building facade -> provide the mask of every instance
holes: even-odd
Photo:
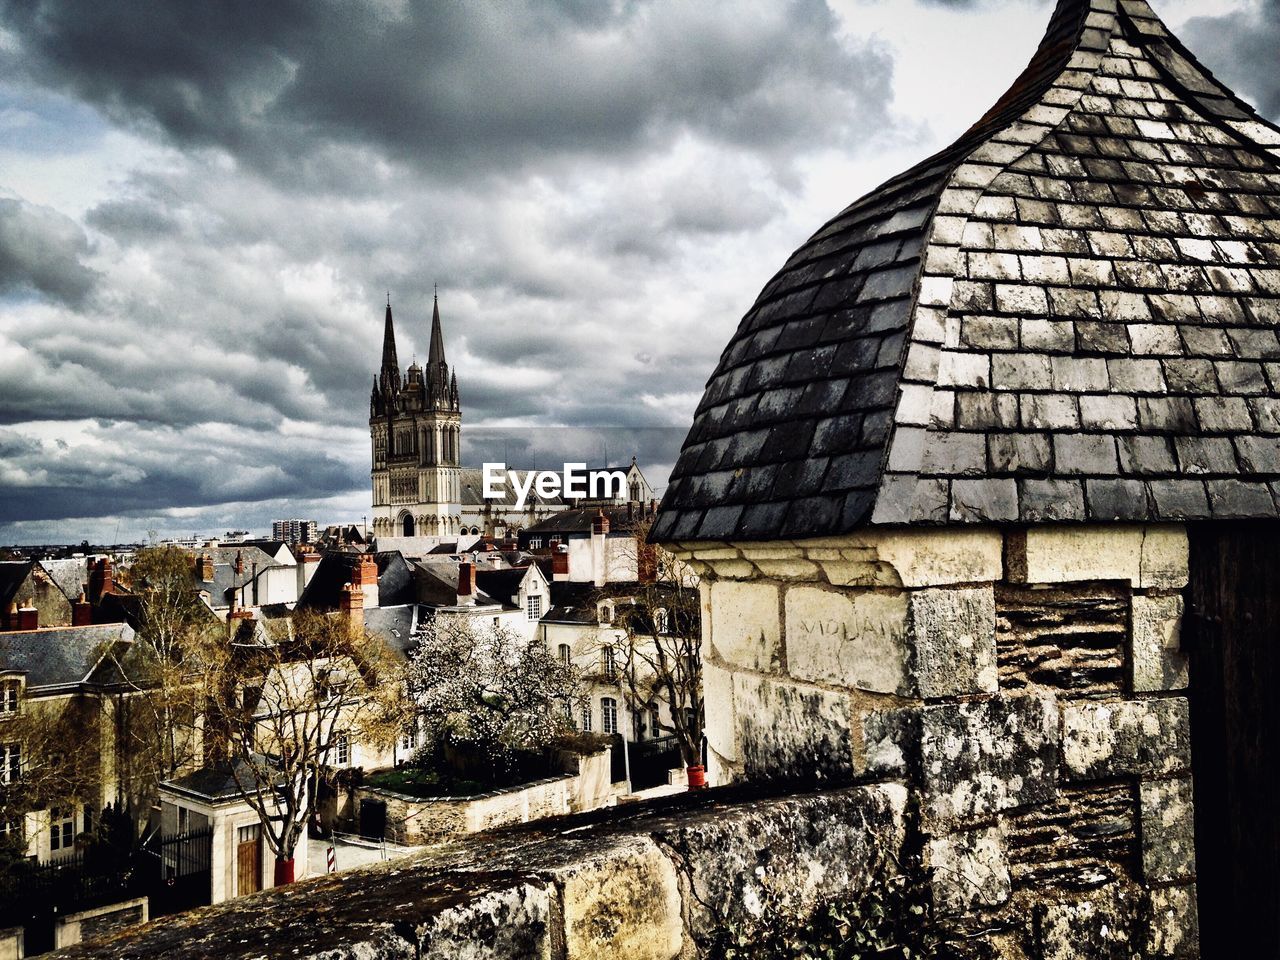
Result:
[[[433,306],[429,354],[425,369],[413,361],[403,378],[398,363],[391,305],[386,308],[381,369],[372,386],[370,405],[370,427],[372,450],[373,529],[376,537],[455,536],[462,530],[459,457],[460,449],[461,414],[457,381],[446,360],[437,298]]]

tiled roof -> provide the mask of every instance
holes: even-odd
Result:
[[[487,506],[493,509],[515,509],[517,495],[510,482],[505,482],[498,486],[499,496],[490,499],[484,496],[484,477],[482,468],[462,467],[460,471],[460,483],[461,503],[465,506]],[[556,507],[563,506],[565,502],[561,496],[541,497],[531,486],[522,510],[540,507]],[[516,470],[522,483],[528,472]]]
[[[601,507],[594,506],[559,511],[525,528],[524,533],[544,535],[559,533],[580,533],[590,535],[592,528],[592,523],[602,510],[609,520],[611,533],[617,535],[624,533],[643,519],[643,509],[635,509],[630,511],[625,507]]]
[[[1140,0],[1061,0],[1042,47],[1010,93],[958,143],[844,210],[793,255],[743,320],[707,385],[652,534],[655,540],[779,539],[845,532],[866,524],[1273,517],[1280,514],[1280,133],[1212,79]]]
[[[28,689],[94,682],[111,683],[121,679],[113,665],[102,661],[112,645],[128,644],[134,637],[134,630],[125,623],[86,626],[45,628],[32,631],[0,632],[0,669],[21,671],[26,674]]]

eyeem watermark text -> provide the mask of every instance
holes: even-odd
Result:
[[[509,469],[503,462],[486,462],[482,464],[483,476],[483,498],[490,500],[506,499],[504,488],[509,485],[515,493],[514,505],[518,510],[523,508],[531,491],[535,491],[540,498],[548,499],[560,496],[566,499],[620,499],[625,497],[626,485],[626,473],[619,470],[588,470],[586,463],[565,463],[561,472],[534,470],[521,472]]]

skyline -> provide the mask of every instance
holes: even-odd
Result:
[[[477,466],[495,444],[528,434],[535,454],[577,459],[599,439],[585,428],[646,428],[652,443],[611,457],[637,456],[660,489],[721,346],[784,257],[839,209],[956,137],[1006,88],[1037,46],[1051,3],[832,0],[737,4],[734,14],[674,0],[596,4],[565,0],[487,8],[387,3],[238,6],[220,20],[197,8],[0,4],[0,408],[0,543],[160,536],[263,526],[279,515],[355,522],[368,513],[367,389],[378,362],[384,293],[390,289],[403,363],[425,351],[433,284],[439,282],[445,334],[463,398],[463,462]],[[1205,62],[1272,119],[1280,118],[1280,82],[1266,68],[1280,36],[1280,1],[1176,2],[1155,6]]]

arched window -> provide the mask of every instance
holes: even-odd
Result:
[[[601,699],[602,725],[602,732],[606,734],[613,734],[617,733],[617,720],[618,718],[617,703],[615,699],[606,697]]]
[[[659,635],[664,635],[668,633],[669,623],[669,619],[668,612],[664,609],[660,608],[655,611],[654,618],[655,633]]]
[[[611,604],[605,603],[600,606],[599,613],[599,620],[601,624],[613,624],[614,612]]]
[[[565,643],[561,643],[558,647],[558,654],[561,662],[567,665],[571,663],[571,649],[569,645]]]
[[[413,537],[415,534],[415,523],[412,515],[406,514],[403,519],[403,535],[406,537]]]

